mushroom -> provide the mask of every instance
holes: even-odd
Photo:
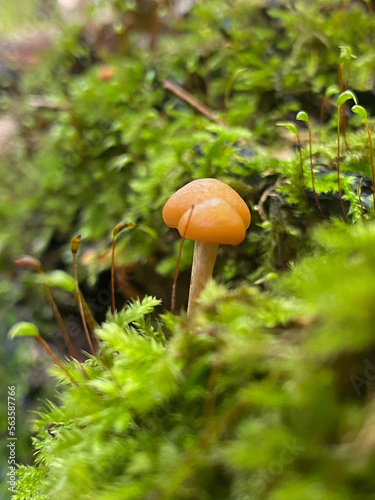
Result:
[[[245,239],[246,230],[250,224],[251,217],[249,209],[243,199],[227,184],[212,178],[206,178],[192,181],[177,191],[166,203],[163,209],[163,220],[169,227],[177,228],[181,236],[195,241],[193,261],[189,294],[188,315],[192,315],[196,306],[196,300],[212,275],[219,244],[237,245]]]

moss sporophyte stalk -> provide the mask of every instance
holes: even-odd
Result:
[[[77,235],[71,241],[71,251],[73,259],[73,277],[63,271],[57,270],[47,274],[44,273],[41,262],[37,259],[29,255],[25,255],[14,260],[14,264],[21,268],[30,270],[36,273],[40,278],[39,282],[43,284],[46,295],[67,346],[70,354],[73,359],[78,360],[80,357],[72,343],[67,331],[64,321],[51,291],[51,287],[58,287],[71,293],[77,302],[86,339],[92,355],[95,356],[96,352],[91,337],[94,331],[98,326],[79,287],[77,265],[77,255],[81,242],[81,236]],[[9,333],[10,338],[33,336],[52,359],[55,364],[64,372],[72,383],[76,385],[77,383],[57,356],[40,334],[36,326],[28,322],[20,322],[13,326]],[[115,248],[115,240],[118,234],[125,229],[136,227],[132,222],[120,222],[114,229],[112,235],[111,283],[112,303],[112,314],[115,314],[114,305],[114,295],[115,291],[114,284],[115,260],[114,254]],[[82,375],[87,379],[87,375],[82,365],[78,363]]]
[[[71,382],[75,385],[77,385],[77,383],[73,378],[64,365],[54,353],[47,343],[41,336],[37,328],[34,324],[27,322],[19,322],[12,327],[8,334],[11,339],[18,337],[34,337],[51,358],[56,365],[63,371]]]
[[[313,167],[312,150],[312,145],[311,128],[309,119],[308,115],[305,111],[301,111],[296,115],[296,120],[300,120],[301,121],[306,122],[306,124],[308,129],[309,141],[309,154],[310,164],[311,178],[312,188],[315,200],[318,208],[322,216],[324,217],[324,214],[320,204],[319,201],[315,188],[315,184]],[[298,139],[298,134],[297,137]]]
[[[340,179],[340,153],[341,155],[340,148],[340,123],[341,111],[342,107],[346,102],[347,100],[352,99],[357,105],[357,99],[353,92],[349,90],[346,90],[339,95],[337,99],[337,168],[337,184],[338,192],[340,200],[341,208],[344,218],[346,218],[346,214],[343,201],[342,194]]]
[[[73,268],[76,290],[78,301],[79,309],[82,323],[84,330],[87,342],[89,346],[91,353],[95,356],[96,352],[92,342],[90,334],[88,328],[85,316],[79,288],[77,266],[77,253],[79,249],[81,241],[81,236],[79,235],[74,237],[71,241],[71,251],[73,258]]]
[[[72,343],[67,331],[65,324],[55,301],[53,297],[47,277],[44,272],[41,262],[31,256],[26,255],[14,260],[14,264],[22,268],[31,270],[37,273],[41,277],[45,293],[61,332],[67,345],[70,354],[73,358],[78,359],[78,354]],[[73,284],[69,280],[69,276],[65,275],[63,280],[65,284],[68,283],[68,289]]]
[[[373,157],[373,147],[371,134],[370,129],[368,122],[367,112],[363,107],[356,104],[351,108],[352,112],[360,116],[364,121],[368,138],[370,150],[370,160],[372,180],[373,203],[373,210],[375,214],[375,177]]]
[[[134,223],[127,221],[123,221],[115,226],[112,233],[111,257],[111,310],[113,315],[115,311],[115,251],[116,239],[119,234],[125,229],[130,229],[135,227]]]

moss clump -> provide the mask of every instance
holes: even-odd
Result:
[[[84,363],[85,377],[74,363],[65,364],[79,386],[71,385],[64,374],[55,369],[53,373],[61,380],[60,404],[49,404],[35,421],[36,467],[20,467],[18,491],[13,500],[39,499],[140,499],[145,498],[182,499],[212,498],[227,499],[371,499],[375,486],[373,472],[375,450],[371,425],[375,410],[370,398],[375,365],[372,355],[375,346],[372,308],[375,298],[374,224],[352,227],[340,224],[333,224],[316,234],[316,254],[301,262],[269,293],[245,286],[232,292],[212,281],[202,295],[194,324],[188,328],[186,316],[178,318],[169,314],[153,320],[148,316],[159,301],[149,297],[131,304],[114,316],[110,315],[96,333],[100,343],[100,355]]]

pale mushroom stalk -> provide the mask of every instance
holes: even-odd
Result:
[[[209,280],[212,276],[219,245],[218,243],[211,243],[199,241],[195,241],[194,247],[194,251],[189,294],[188,308],[187,312],[189,316],[192,315],[197,305],[196,301]]]
[[[249,210],[243,199],[229,186],[215,179],[207,178],[192,181],[177,191],[166,203],[163,209],[163,219],[167,225],[177,229],[183,239],[195,240],[195,245],[189,296],[188,313],[189,317],[193,316],[200,294],[212,276],[219,244],[236,245],[243,241],[250,223],[251,217]]]

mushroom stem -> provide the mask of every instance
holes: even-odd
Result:
[[[203,241],[195,241],[193,260],[190,286],[189,293],[188,311],[187,312],[188,316],[192,316],[197,305],[196,301],[199,297],[207,282],[212,276],[213,270],[215,263],[219,244],[215,243],[201,242]]]

